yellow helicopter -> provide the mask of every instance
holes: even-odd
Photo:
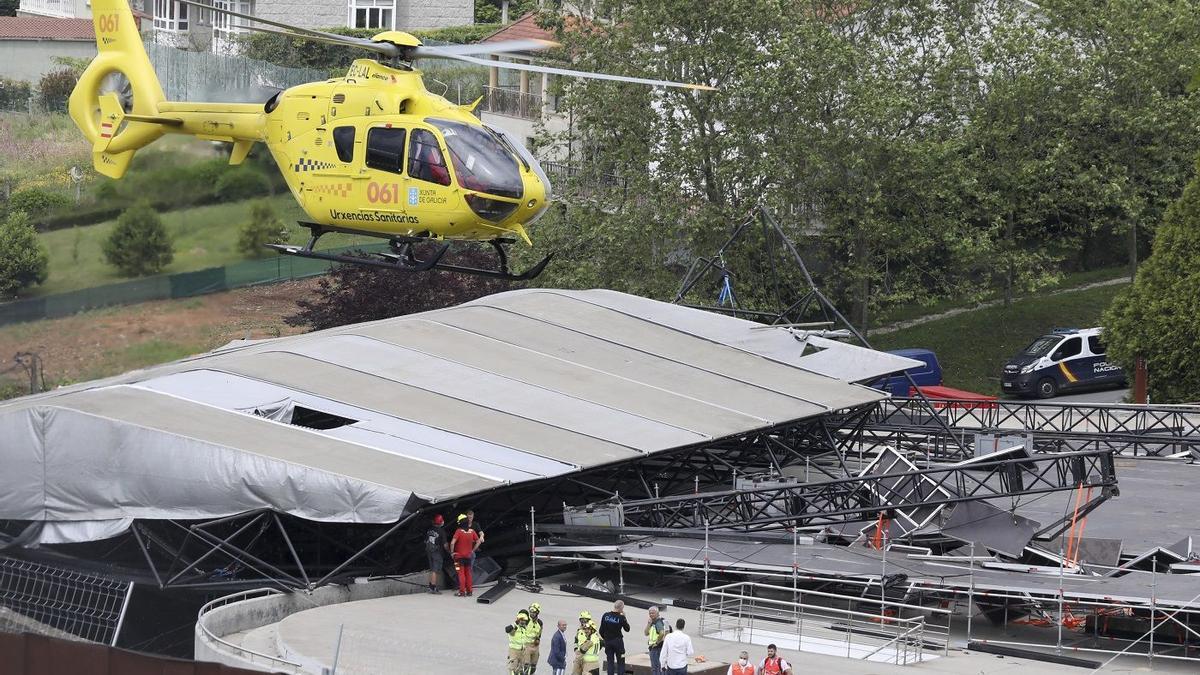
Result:
[[[548,208],[552,187],[536,159],[517,139],[480,121],[472,112],[477,104],[457,105],[425,89],[421,72],[410,65],[417,58],[453,59],[483,66],[692,89],[712,89],[706,86],[479,59],[475,55],[546,49],[556,44],[540,40],[518,40],[481,45],[426,46],[407,32],[385,31],[368,40],[291,26],[188,0],[181,3],[273,27],[246,26],[254,30],[370,50],[376,57],[355,60],[345,77],[304,84],[279,92],[263,104],[186,102],[167,101],[147,55],[127,0],[91,0],[98,54],[83,73],[69,99],[69,114],[92,145],[95,169],[106,177],[121,178],[136,151],[170,132],[233,144],[229,163],[240,164],[256,142],[265,143],[310,222],[300,223],[312,232],[307,246],[273,245],[283,254],[410,271],[437,269],[515,280],[537,277],[550,260],[550,255],[523,273],[509,272],[505,247],[519,239],[531,244],[526,228]],[[364,258],[314,251],[317,240],[330,231],[387,238],[392,252]],[[441,263],[449,240],[489,241],[499,257],[494,271]],[[444,242],[421,260],[412,245],[429,240]]]

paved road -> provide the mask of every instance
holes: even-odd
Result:
[[[1123,389],[1113,389],[1075,394],[1061,395],[1051,399],[1044,400],[1043,402],[1050,403],[1097,403],[1101,404],[1110,403],[1120,403],[1125,402],[1130,393],[1129,388]]]

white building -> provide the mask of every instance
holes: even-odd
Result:
[[[0,77],[37,83],[44,74],[64,67],[54,62],[54,57],[93,58],[96,53],[95,35],[91,21],[79,19],[56,18],[41,16],[20,16],[16,17],[0,17],[0,64]]]
[[[318,29],[342,27],[388,30],[406,30],[464,25],[473,23],[474,9],[473,0],[210,0],[213,6],[301,27]],[[190,7],[173,0],[130,0],[136,14],[140,10],[152,19],[157,41],[185,48],[223,51],[232,48],[234,36],[245,31],[241,20]],[[91,18],[90,0],[22,0],[18,13],[37,16]]]

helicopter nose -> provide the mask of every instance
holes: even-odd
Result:
[[[527,225],[539,219],[549,206],[550,186],[539,172],[527,178],[523,205],[526,210],[523,220]]]

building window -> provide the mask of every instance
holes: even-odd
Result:
[[[348,25],[353,28],[387,29],[391,30],[395,28],[395,0],[350,0]]]
[[[237,50],[237,36],[247,32],[247,20],[216,12],[212,12],[213,40],[213,50],[217,52],[231,53]],[[212,5],[218,9],[223,9],[253,16],[253,4],[251,0],[213,0]]]
[[[189,7],[173,0],[155,0],[154,9],[154,27],[159,30],[174,31],[183,31],[188,29],[188,11]]]

